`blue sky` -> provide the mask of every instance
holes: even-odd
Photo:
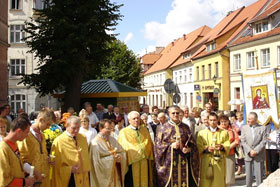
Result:
[[[235,10],[243,6],[247,6],[257,0],[148,0],[111,0],[120,4],[124,4],[120,10],[121,14],[124,16],[117,26],[114,32],[120,34],[116,37],[126,43],[129,49],[133,50],[136,54],[144,55],[146,51],[150,52],[154,50],[155,46],[165,46],[173,40],[183,36],[183,34],[187,34],[192,31],[204,25],[211,27],[215,26],[223,17],[225,17],[228,11]]]

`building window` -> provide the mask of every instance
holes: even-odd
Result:
[[[177,72],[175,72],[175,80],[174,80],[176,84],[177,82]]]
[[[187,104],[187,93],[184,93],[184,99],[185,103],[184,103],[187,107],[188,102]]]
[[[184,82],[187,82],[187,70],[185,68],[184,73]]]
[[[182,71],[179,71],[179,83],[183,82],[182,79]]]
[[[45,8],[46,8],[46,4],[45,4],[44,0],[34,0],[33,8],[36,9],[41,10]]]
[[[234,71],[238,71],[241,70],[241,58],[240,54],[237,54],[233,56],[233,64],[234,62],[233,67]]]
[[[262,49],[261,51],[261,55],[262,65],[263,67],[267,67],[270,66],[270,52],[269,48],[267,49]]]
[[[23,59],[11,59],[10,64],[10,76],[17,76],[21,74],[25,74],[25,60]]]
[[[208,78],[211,79],[212,77],[212,75],[211,64],[208,64]]]
[[[192,81],[192,68],[189,68],[189,81]]]
[[[202,69],[202,80],[205,80],[205,66],[203,64]]]
[[[263,27],[263,32],[268,30],[268,22],[263,22],[263,26],[262,29]]]
[[[258,33],[262,32],[262,24],[260,23],[258,24],[256,24],[256,33]]]
[[[215,50],[216,48],[216,43],[212,43],[211,46],[211,50]]]
[[[11,25],[10,28],[10,43],[24,43],[25,32],[23,31],[24,27],[24,25]]]
[[[199,80],[199,66],[197,66],[196,71],[197,69],[196,75],[196,79]]]
[[[247,55],[247,68],[250,69],[254,68],[255,66],[254,52],[248,52]]]
[[[280,65],[280,46],[278,46],[277,49],[277,54],[278,56],[277,55],[278,65]]]
[[[210,44],[206,46],[206,50],[207,52],[211,50],[211,48]]]
[[[186,59],[190,57],[192,55],[190,53],[186,53],[183,55],[183,59]]]
[[[219,77],[219,71],[218,62],[216,62],[215,65],[215,76],[218,77]]]
[[[26,96],[22,94],[18,94],[14,95],[11,95],[10,101],[11,109],[11,110],[16,114],[19,109],[24,109],[22,110],[26,111]]]
[[[264,22],[256,24],[255,29],[256,29],[256,33],[259,33],[264,32],[269,30],[269,26],[268,21],[264,21]]]
[[[21,10],[22,8],[22,0],[11,0],[11,9],[16,10]]]

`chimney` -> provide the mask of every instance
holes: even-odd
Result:
[[[186,34],[183,34],[183,37],[185,41],[186,39]]]

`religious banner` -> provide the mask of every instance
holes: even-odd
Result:
[[[256,112],[258,115],[259,124],[266,125],[271,121],[278,127],[279,122],[278,115],[278,111],[279,105],[278,100],[277,89],[276,74],[274,69],[266,69],[260,70],[251,71],[243,73],[243,88],[245,105],[244,108],[246,116],[251,112]]]

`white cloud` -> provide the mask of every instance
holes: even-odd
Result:
[[[165,19],[165,23],[161,23],[154,21],[149,22],[145,24],[144,34],[147,39],[151,41],[154,41],[157,46],[165,46],[173,40],[198,28],[204,25],[207,25],[211,27],[215,26],[222,18],[226,16],[228,11],[235,10],[243,6],[246,6],[256,1],[257,0],[174,0],[171,6],[171,9]]]
[[[126,36],[124,40],[124,43],[127,44],[129,40],[131,40],[133,37],[133,33],[131,32],[129,32]]]
[[[145,49],[141,50],[141,51],[136,53],[136,56],[137,54],[140,58],[141,57],[146,54],[152,52],[154,52],[156,48],[156,46],[151,45],[149,46]]]

